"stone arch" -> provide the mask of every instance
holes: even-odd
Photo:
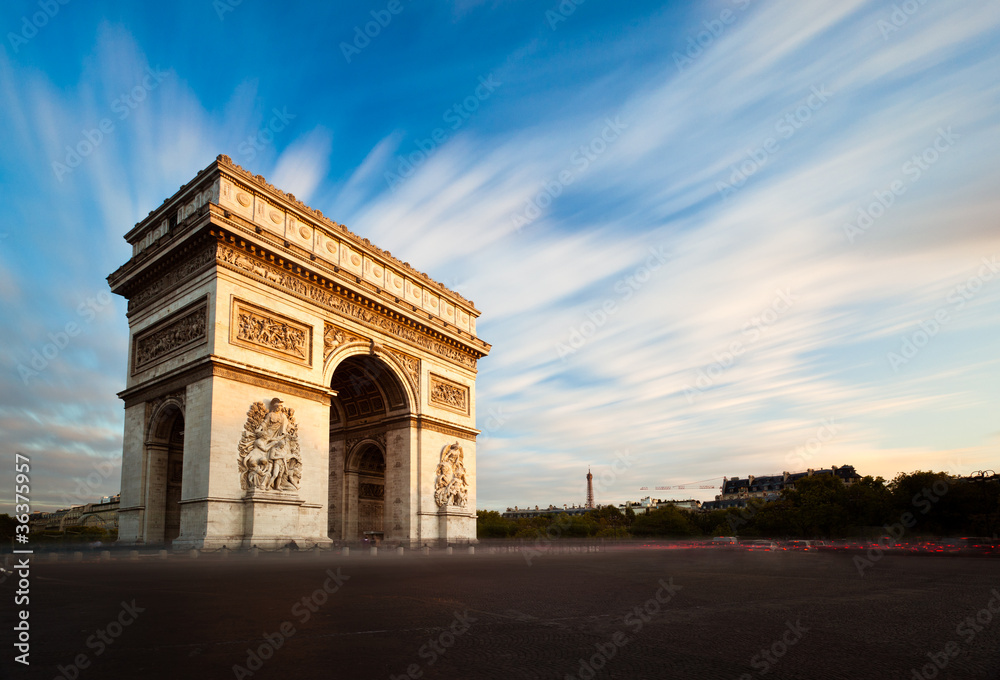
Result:
[[[376,544],[380,543],[385,533],[385,483],[386,459],[384,447],[375,439],[366,439],[354,445],[346,457],[344,474],[345,496],[345,504],[351,511],[347,513],[346,535]]]
[[[183,473],[185,421],[184,404],[180,399],[169,397],[154,407],[148,421],[144,445],[145,455],[144,534],[146,543],[160,544],[170,544],[181,535],[181,504],[183,485]]]
[[[346,542],[387,539],[401,541],[407,538],[406,518],[398,517],[402,510],[389,501],[406,495],[407,478],[405,471],[409,469],[410,443],[416,397],[404,373],[382,353],[374,353],[368,348],[343,347],[333,358],[339,361],[326,367],[330,375],[330,389],[337,394],[331,399],[328,530],[330,538]],[[364,462],[375,457],[381,461],[378,465],[369,465]]]
[[[360,356],[368,356],[378,360],[399,383],[406,396],[407,405],[411,413],[416,414],[420,412],[419,385],[414,384],[414,379],[409,375],[399,358],[381,346],[370,342],[352,342],[341,346],[327,357],[324,363],[324,383],[330,386],[337,370],[348,358]]]

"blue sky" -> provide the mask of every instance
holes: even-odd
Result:
[[[48,509],[118,491],[127,339],[123,300],[110,298],[105,277],[131,256],[122,235],[221,152],[476,302],[483,313],[478,328],[494,350],[480,365],[478,387],[478,497],[482,508],[583,502],[587,465],[594,469],[599,503],[645,496],[711,499],[715,490],[655,488],[849,463],[874,476],[928,468],[964,473],[998,466],[1000,247],[1000,5],[994,2],[725,1],[685,4],[580,2],[362,2],[333,7],[285,2],[280,11],[253,0],[141,4],[9,1],[0,12],[0,179],[5,207],[0,228],[0,438],[3,458],[31,455],[35,508]],[[13,462],[0,473],[0,511],[11,505]]]

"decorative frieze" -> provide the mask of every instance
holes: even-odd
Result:
[[[468,387],[431,373],[430,375],[429,400],[432,404],[456,411],[465,415],[469,415],[469,405],[470,397]]]
[[[411,383],[414,393],[419,394],[420,376],[420,360],[402,352],[391,349],[385,350],[399,361]]]
[[[219,262],[306,299],[370,328],[392,335],[470,369],[476,369],[476,358],[469,354],[353,302],[324,288],[305,281],[294,274],[251,257],[244,252],[230,246],[219,246],[218,257]]]
[[[232,315],[230,329],[230,343],[252,348],[291,361],[311,365],[312,327],[298,322],[270,311],[262,309],[234,297],[232,304]]]
[[[131,312],[157,297],[165,291],[176,289],[183,282],[194,274],[205,268],[216,259],[217,244],[213,244],[198,251],[191,257],[179,263],[161,276],[157,277],[150,283],[133,294],[128,301],[128,311]]]
[[[339,327],[329,322],[325,322],[324,337],[324,361],[335,351],[342,345],[354,342],[368,342],[368,340],[349,331]]]
[[[385,488],[384,484],[371,483],[367,482],[359,483],[358,492],[359,498],[363,499],[384,500],[385,494]]]
[[[207,317],[207,302],[201,301],[195,309],[188,309],[177,312],[158,324],[136,336],[133,347],[133,374],[137,373],[180,353],[193,346],[206,341]]]

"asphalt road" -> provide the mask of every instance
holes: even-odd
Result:
[[[0,586],[4,673],[13,678],[117,679],[122,678],[358,678],[699,678],[744,680],[794,678],[996,678],[1000,658],[1000,582],[1000,559],[957,557],[885,557],[869,566],[862,578],[851,556],[802,553],[733,553],[721,551],[631,550],[601,553],[535,555],[529,563],[523,554],[395,557],[300,556],[95,563],[32,563],[30,590],[30,669],[14,662],[13,631],[20,608],[13,605],[17,580],[9,578]]]

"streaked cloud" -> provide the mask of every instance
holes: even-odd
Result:
[[[589,4],[553,32],[542,19],[545,6],[463,4],[452,11],[456,26],[433,26],[412,9],[351,64],[283,58],[288,75],[229,73],[221,84],[199,79],[190,56],[156,64],[162,53],[134,35],[141,29],[94,21],[94,44],[71,77],[0,56],[4,182],[14,198],[0,257],[5,326],[0,424],[10,447],[35,451],[48,470],[72,458],[80,475],[90,462],[119,456],[127,326],[119,303],[100,314],[38,378],[23,386],[16,367],[77,314],[76,309],[129,254],[119,236],[221,151],[474,301],[484,311],[478,330],[495,348],[479,369],[478,495],[482,508],[584,501],[586,465],[599,469],[627,450],[634,461],[597,500],[622,501],[656,486],[789,469],[788,453],[812,437],[825,418],[837,421],[839,430],[808,465],[854,464],[863,475],[929,468],[968,471],[990,466],[999,436],[992,414],[999,396],[995,342],[1000,276],[991,278],[960,304],[954,294],[999,254],[995,158],[1000,150],[999,7],[989,2],[928,3],[885,38],[879,27],[893,7],[863,2],[754,2],[681,71],[672,55],[732,3],[707,3],[694,9],[646,7],[643,23],[601,15]],[[504,85],[398,187],[389,188],[384,176],[476,81],[474,72],[495,72]],[[81,167],[59,183],[50,163],[109,112],[115,95],[141,81],[148,66],[169,74]],[[468,66],[404,58],[474,27],[489,12],[523,19],[510,38],[472,50]],[[887,357],[941,309],[950,321],[897,371]],[[247,161],[234,149],[259,132],[282,106],[299,116]],[[905,188],[852,243],[844,229],[895,182]],[[732,193],[719,191],[737,169],[757,166]],[[627,125],[614,141],[595,144],[610,119]],[[950,130],[954,141],[927,161],[941,130]],[[659,494],[710,498],[715,492],[695,489]],[[805,113],[797,113],[818,89],[828,95]],[[533,203],[541,209],[526,225],[516,220]],[[320,92],[315,81],[351,84]],[[773,313],[780,290],[793,300]],[[641,59],[641,67],[620,68],[622,59]],[[434,100],[426,105],[399,81]],[[553,75],[572,69],[571,86]],[[57,496],[58,474],[45,481]]]

